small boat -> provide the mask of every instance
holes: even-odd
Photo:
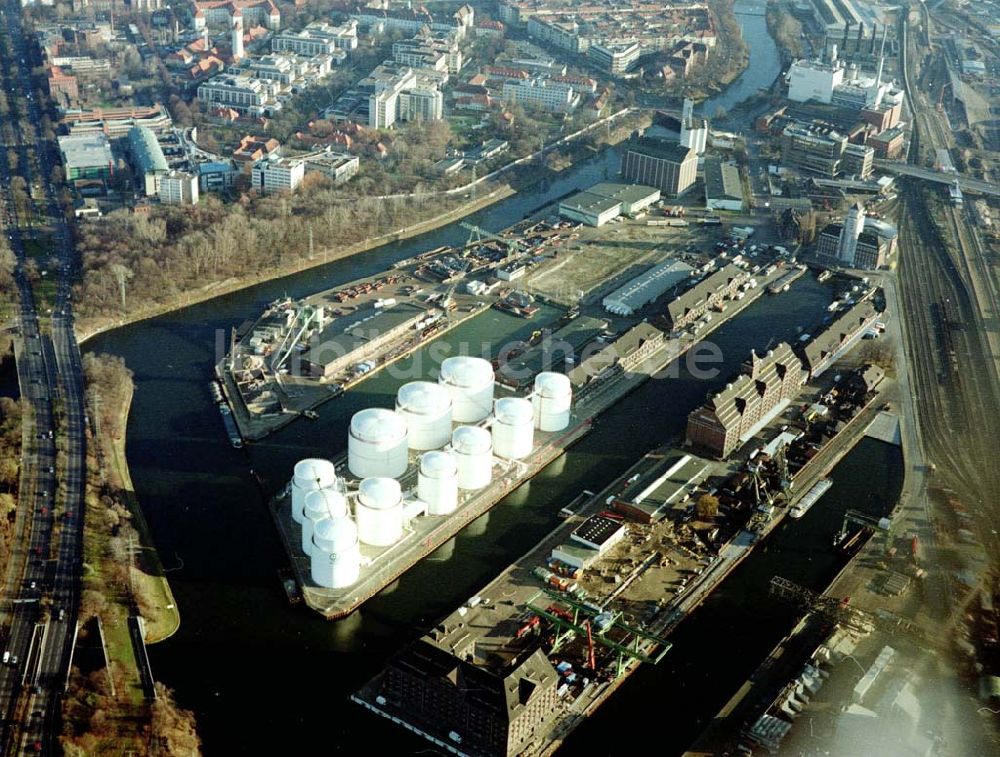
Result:
[[[310,409],[306,409],[301,412],[301,415],[310,420],[315,420],[319,418],[319,414],[314,410]]]
[[[832,479],[823,479],[815,485],[790,509],[789,514],[791,518],[798,519],[805,515],[811,508],[832,486]]]

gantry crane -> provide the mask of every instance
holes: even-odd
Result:
[[[480,244],[485,239],[499,242],[506,247],[508,256],[515,255],[521,252],[521,244],[519,240],[502,237],[488,231],[477,225],[462,221],[459,225],[471,232],[465,246]]]

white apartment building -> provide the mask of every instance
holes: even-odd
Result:
[[[415,40],[410,41],[398,42],[393,44],[393,58],[396,63],[406,66],[420,68],[426,68],[438,71],[448,71],[448,59],[446,54],[442,52]]]
[[[271,110],[280,108],[279,104],[272,102],[278,86],[246,75],[230,75],[224,74],[213,78],[199,85],[197,95],[202,105],[229,107],[241,113],[257,117],[267,114]]]
[[[627,73],[638,61],[642,50],[637,41],[630,44],[610,45],[606,46],[594,44],[590,46],[587,55],[598,67],[614,76],[618,76]]]
[[[342,184],[357,174],[360,164],[359,156],[325,150],[300,157],[305,163],[306,172],[318,172],[325,175],[337,184]]]
[[[286,31],[276,35],[272,40],[272,51],[277,52],[289,52],[309,56],[324,54],[332,54],[339,50],[350,51],[356,49],[358,44],[357,31],[358,22],[353,20],[337,26],[322,22],[313,22],[298,32]]]
[[[562,49],[577,53],[587,53],[591,43],[589,38],[580,35],[580,27],[575,21],[547,20],[536,17],[530,17],[527,23],[527,32],[529,37],[535,40],[553,45]]]
[[[508,80],[504,82],[503,89],[504,100],[523,104],[532,103],[551,111],[568,112],[573,110],[579,105],[580,95],[576,93],[571,85],[538,77],[525,80]]]
[[[426,121],[439,120],[443,118],[443,94],[437,89],[426,87],[418,87],[401,93],[398,102],[398,121]]]
[[[264,159],[256,162],[252,168],[252,187],[259,190],[265,194],[280,192],[293,192],[303,180],[305,171],[305,163],[301,160],[281,158],[279,159]]]
[[[199,181],[197,176],[186,172],[173,171],[160,177],[159,182],[158,196],[161,202],[167,204],[196,204],[199,200]]]

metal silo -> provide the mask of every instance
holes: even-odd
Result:
[[[409,448],[413,450],[426,450],[437,449],[447,444],[451,436],[452,413],[452,400],[447,390],[440,385],[424,381],[415,381],[404,384],[397,392],[396,411],[405,421],[407,426]]]
[[[533,411],[531,402],[523,398],[507,397],[496,402],[492,427],[493,450],[498,457],[509,459],[521,459],[530,454],[533,444]]]
[[[291,485],[292,515],[295,522],[302,523],[305,495],[310,491],[321,488],[334,486],[336,479],[334,464],[327,460],[314,458],[302,459],[295,465]]]
[[[335,589],[349,587],[358,580],[360,573],[360,546],[358,536],[358,528],[350,517],[343,516],[335,518],[324,518],[317,521],[313,530],[311,557],[311,576],[314,583],[321,587]]]
[[[549,432],[560,431],[566,428],[569,424],[572,399],[572,386],[570,380],[565,374],[550,372],[542,372],[537,375],[534,382],[534,390],[532,398],[534,425],[539,430]]]
[[[376,477],[397,477],[404,473],[408,465],[407,426],[405,420],[395,412],[382,408],[369,408],[354,414],[350,423],[348,443],[348,466],[351,473],[359,478]]]
[[[307,555],[311,554],[312,544],[312,537],[315,523],[324,518],[335,518],[347,515],[347,505],[345,496],[334,488],[324,488],[311,491],[306,494],[304,500],[304,515],[302,523],[301,543],[303,552]]]
[[[374,546],[390,546],[402,537],[403,512],[403,503],[400,483],[393,478],[373,477],[361,481],[355,508],[360,542]]]
[[[454,512],[458,503],[458,474],[456,460],[450,453],[441,451],[428,451],[421,456],[417,491],[419,499],[426,503],[428,515],[446,515]]]
[[[460,423],[477,423],[488,417],[493,407],[495,373],[489,361],[480,358],[464,356],[455,356],[444,360],[440,367],[439,383],[447,388],[453,403],[453,421]]]
[[[492,478],[493,444],[490,432],[481,427],[471,426],[460,426],[452,433],[452,452],[456,461],[458,486],[462,489],[469,490],[481,489],[489,484]]]

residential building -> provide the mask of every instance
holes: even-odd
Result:
[[[803,347],[798,350],[811,379],[815,379],[831,366],[835,361],[853,347],[881,316],[869,299],[865,299],[846,310],[822,332],[816,335]]]
[[[781,343],[760,357],[753,350],[749,360],[743,365],[741,374],[688,416],[686,437],[689,444],[724,459],[751,438],[787,406],[799,391],[806,376],[802,363],[787,343]]]
[[[664,140],[646,137],[640,137],[626,143],[621,170],[623,178],[633,183],[646,185],[660,189],[664,196],[676,197],[686,192],[695,182],[697,170],[697,154],[689,148]]]
[[[707,62],[709,46],[701,42],[682,41],[670,52],[665,68],[670,70],[672,76],[681,79],[688,77],[695,69]]]
[[[339,50],[350,51],[357,49],[358,42],[356,21],[349,21],[336,26],[320,21],[309,24],[300,31],[284,31],[272,37],[272,50],[276,52],[289,52],[309,56],[324,54],[332,54]]]
[[[475,21],[475,37],[503,38],[505,34],[505,27],[502,22],[490,19],[479,19]]]
[[[60,106],[64,106],[76,101],[79,97],[78,79],[73,75],[64,73],[58,66],[51,66],[48,71],[47,78],[47,84],[50,97]]]
[[[199,190],[201,193],[226,191],[232,188],[238,173],[232,162],[228,161],[202,163],[198,165]]]
[[[294,192],[304,178],[305,166],[304,161],[284,158],[266,158],[255,163],[252,168],[252,177],[251,186],[264,194],[283,192]]]
[[[199,177],[189,173],[176,171],[172,171],[160,177],[158,195],[161,202],[167,204],[197,204],[199,197]]]
[[[305,172],[319,172],[326,176],[336,184],[344,183],[354,176],[359,170],[360,160],[358,156],[325,150],[320,152],[299,157],[305,162]]]
[[[750,281],[750,274],[733,264],[729,264],[709,275],[670,302],[664,315],[670,329],[676,331],[686,328],[705,316],[714,308],[722,307],[727,300],[735,296]]]
[[[706,201],[706,209],[711,210],[725,210],[737,212],[744,210],[744,200],[743,185],[738,166],[733,162],[725,162],[716,157],[705,159],[704,168],[704,178]]]
[[[412,68],[385,61],[358,84],[370,92],[368,99],[368,125],[377,128],[389,128],[398,121],[419,120],[437,120],[443,117],[443,96],[429,76],[423,74],[419,76]]]
[[[514,68],[532,73],[554,78],[567,75],[567,65],[551,58],[516,58],[509,61],[509,65]]]
[[[550,111],[563,112],[569,112],[575,109],[580,103],[580,96],[571,85],[539,77],[535,77],[530,79],[505,81],[503,85],[503,96],[505,101],[515,103],[536,105]]]
[[[443,118],[443,94],[435,88],[429,87],[417,87],[401,93],[398,100],[398,121],[428,121],[439,120]]]
[[[267,115],[281,107],[279,103],[273,101],[273,96],[280,87],[275,83],[271,83],[245,75],[222,74],[200,84],[197,91],[197,96],[202,105],[224,106],[235,110],[241,114],[257,118]]]
[[[463,38],[467,32],[473,28],[475,15],[472,6],[463,5],[449,17],[435,18],[427,8],[422,6],[402,8],[361,7],[350,13],[349,18],[368,28],[375,34],[396,30],[415,34],[425,26],[434,32],[453,33],[459,38]]]
[[[67,180],[72,181],[79,179],[106,179],[111,177],[114,171],[114,162],[109,141],[106,135],[102,133],[62,136],[57,139],[63,164],[65,167]]]
[[[194,0],[192,4],[194,11],[194,29],[199,32],[207,27],[231,28],[233,15],[240,15],[247,26],[260,25],[275,33],[280,29],[281,15],[273,0]]]
[[[574,20],[555,20],[539,17],[533,17],[527,20],[527,33],[531,38],[540,42],[549,44],[572,53],[584,54],[588,52],[591,42],[589,37],[581,35],[581,25]]]
[[[128,133],[128,145],[137,181],[146,196],[154,196],[158,194],[160,178],[170,171],[161,147],[155,134],[148,128],[141,126],[133,126]]]
[[[606,46],[598,44],[592,45],[589,49],[587,54],[589,59],[601,70],[613,76],[620,76],[631,70],[640,59],[641,49],[637,42]]]

